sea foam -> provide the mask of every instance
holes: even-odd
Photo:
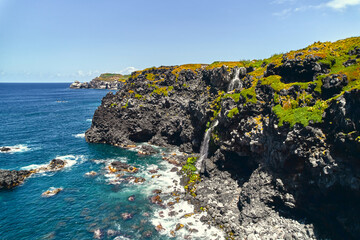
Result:
[[[26,152],[32,150],[31,148],[26,145],[20,144],[12,146],[2,146],[0,147],[10,148],[10,150],[5,152],[3,152],[1,151],[0,153],[8,153],[12,154],[13,153],[17,153]]]
[[[72,135],[76,138],[85,138],[85,133],[81,133],[77,134]]]

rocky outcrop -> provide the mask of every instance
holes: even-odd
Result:
[[[10,189],[15,187],[22,183],[27,177],[31,175],[31,171],[23,170],[18,171],[14,170],[0,170],[0,189]]]
[[[0,147],[0,152],[5,152],[3,153],[10,152],[12,149],[8,147]]]
[[[193,65],[151,68],[132,75],[121,90],[114,94],[108,92],[94,115],[91,128],[86,132],[86,141],[97,143],[107,143],[119,146],[132,145],[137,142],[148,142],[161,146],[178,145],[182,151],[190,153],[198,152],[205,132],[217,120],[218,124],[212,131],[208,156],[200,170],[202,180],[187,198],[197,206],[207,208],[208,218],[203,220],[221,226],[234,239],[313,239],[330,238],[360,239],[360,222],[358,216],[360,209],[360,166],[359,162],[360,146],[360,98],[359,89],[360,69],[357,57],[360,38],[353,38],[333,43],[316,43],[304,49],[258,61],[233,63],[226,63],[219,67]],[[234,91],[226,92],[235,72],[239,72],[240,83]],[[349,65],[349,58],[355,60]]]
[[[29,170],[1,170],[0,168],[0,189],[10,189],[15,187],[22,183],[26,178],[31,176],[33,174],[41,172],[58,171],[64,168],[67,164],[68,163],[64,160],[60,159],[52,159],[48,165],[33,169]]]

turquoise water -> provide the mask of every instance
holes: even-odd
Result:
[[[84,138],[84,133],[91,125],[91,118],[102,98],[109,91],[103,90],[81,90],[69,89],[67,84],[0,84],[0,119],[1,123],[0,146],[10,146],[20,148],[14,153],[0,153],[0,169],[28,169],[47,164],[54,158],[61,158],[74,164],[58,172],[36,174],[26,180],[25,183],[11,190],[0,191],[0,239],[94,239],[94,231],[101,232],[101,239],[169,239],[177,223],[182,222],[186,227],[197,226],[198,234],[192,237],[200,239],[216,239],[205,237],[214,234],[214,230],[200,225],[198,216],[184,220],[180,215],[193,212],[191,206],[185,202],[177,204],[174,209],[180,213],[175,217],[168,217],[169,209],[164,209],[150,203],[149,199],[154,189],[162,189],[164,193],[171,193],[174,189],[181,190],[181,186],[174,186],[179,177],[174,173],[169,171],[173,166],[163,161],[160,154],[152,156],[139,156],[136,151],[127,150],[103,144],[88,144]],[[146,182],[142,184],[114,181],[114,174],[109,174],[106,167],[113,160],[125,161],[141,170],[134,175],[146,178]],[[52,197],[45,198],[40,195],[51,187],[63,188],[63,191]],[[160,178],[152,178],[149,169],[159,169]],[[181,239],[189,233],[183,228],[175,234]],[[166,229],[160,235],[154,227],[160,223]],[[121,216],[125,213],[132,213],[134,218],[125,220]],[[97,176],[89,177],[84,174],[90,171],[98,172]],[[162,196],[164,203],[174,200],[164,194]],[[127,200],[130,195],[135,195],[135,201]]]

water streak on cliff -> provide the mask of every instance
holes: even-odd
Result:
[[[229,92],[235,89],[236,87],[242,87],[241,84],[239,77],[240,69],[241,68],[236,68],[235,73],[235,74],[228,87],[227,93],[228,92]],[[237,83],[237,86],[236,85]]]
[[[200,157],[196,163],[196,167],[199,171],[202,168],[204,159],[207,158],[208,154],[209,143],[211,134],[213,130],[218,124],[218,120],[216,120],[212,126],[206,131],[204,138],[201,145],[200,152]]]

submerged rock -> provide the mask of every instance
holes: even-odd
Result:
[[[122,213],[121,215],[123,219],[124,220],[128,220],[133,218],[133,214],[129,213]]]

